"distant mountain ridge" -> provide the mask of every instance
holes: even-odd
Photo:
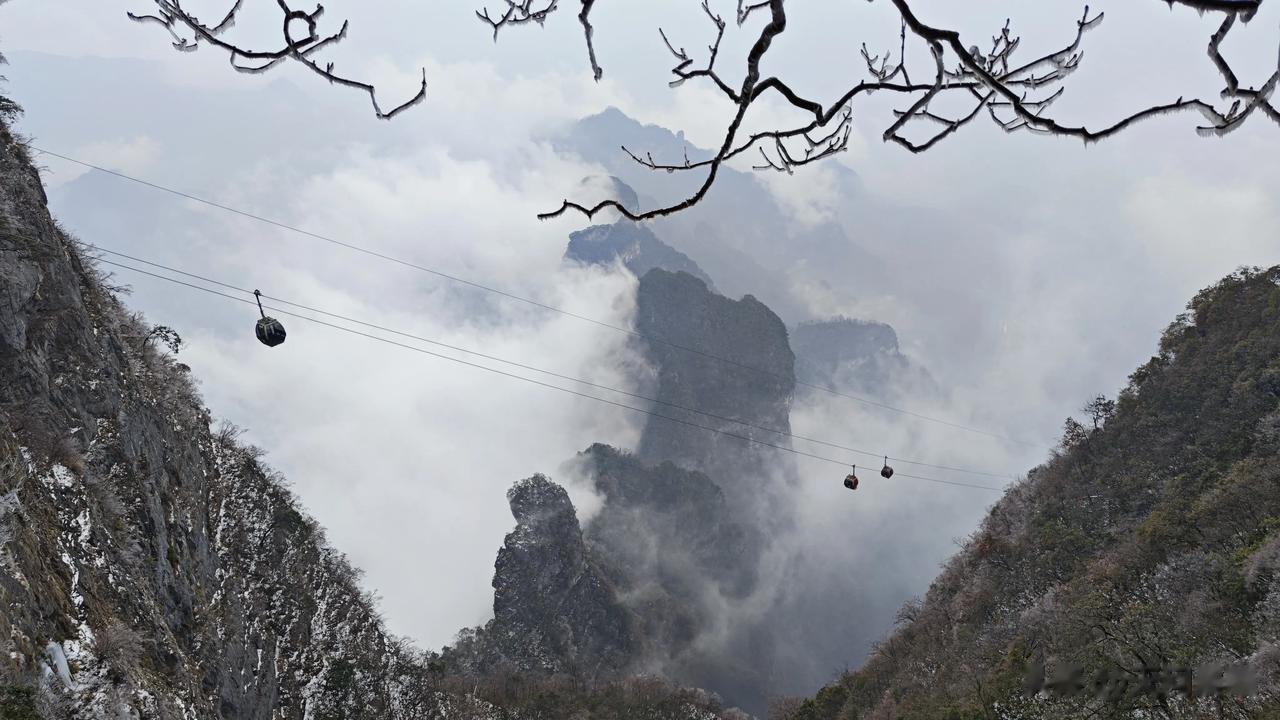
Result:
[[[926,370],[913,363],[901,352],[896,331],[886,323],[842,318],[802,323],[790,329],[790,340],[796,356],[797,380],[806,385],[860,393],[883,398],[890,397],[898,386],[906,386],[917,392],[930,391],[932,395],[939,392]],[[802,387],[802,391],[815,392],[809,387]]]
[[[672,272],[685,272],[699,279],[714,291],[714,285],[710,277],[689,257],[663,242],[646,226],[623,220],[610,225],[597,225],[572,233],[564,257],[569,260],[589,265],[611,265],[615,262],[620,262],[638,278],[642,278],[650,270],[657,268]]]
[[[693,258],[728,298],[752,294],[790,324],[817,319],[807,301],[792,285],[790,271],[802,269],[807,274],[817,274],[829,282],[880,272],[881,262],[847,234],[835,217],[799,222],[755,174],[726,166],[720,169],[716,184],[700,203],[677,214],[648,221],[647,225],[663,242]],[[643,157],[649,152],[657,162],[681,163],[686,156],[693,162],[709,157],[711,153],[688,142],[683,134],[656,125],[640,123],[613,106],[579,121],[548,139],[557,150],[597,164],[636,192],[645,209],[685,199],[700,186],[706,171],[655,172],[638,164],[619,148],[620,144]],[[856,174],[836,161],[823,165],[835,181],[839,196],[852,196],[861,192]],[[821,267],[804,267],[803,258],[824,257]]]

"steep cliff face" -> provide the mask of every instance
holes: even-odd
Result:
[[[447,657],[456,657],[469,673],[483,675],[503,670],[548,674],[561,673],[588,679],[617,678],[642,665],[645,644],[636,617],[621,601],[617,590],[600,566],[601,559],[586,546],[574,507],[564,489],[540,475],[516,483],[508,492],[509,505],[517,523],[499,551],[494,571],[494,619],[472,636],[466,636]]]
[[[658,373],[657,400],[727,418],[722,420],[657,404],[654,411],[678,419],[778,445],[786,445],[785,436],[739,424],[734,421],[790,432],[790,404],[794,389],[794,359],[782,321],[767,307],[749,295],[736,301],[712,293],[703,282],[686,273],[671,273],[656,268],[641,278],[637,296],[636,328],[640,333],[664,342],[645,342],[645,354]],[[764,446],[669,421],[654,420],[646,424],[637,452],[642,461],[655,465],[665,461],[703,472],[725,486],[732,498],[750,495],[749,490],[769,491],[774,482],[762,469],[780,465],[778,453]],[[708,356],[730,359],[734,365]]]
[[[780,682],[794,683],[794,674],[778,668],[785,642],[775,631],[782,623],[770,607],[779,595],[762,578],[770,561],[772,574],[788,559],[771,555],[773,544],[794,522],[786,493],[794,472],[785,453],[742,440],[751,437],[785,448],[785,437],[761,428],[788,430],[795,364],[781,320],[751,296],[735,302],[715,294],[697,277],[656,268],[644,274],[638,287],[636,328],[641,334],[667,342],[640,341],[657,375],[655,417],[647,422],[635,455],[595,444],[579,456],[579,472],[589,478],[603,505],[585,528],[585,549],[568,508],[555,503],[563,523],[529,523],[512,504],[519,523],[498,560],[495,575],[495,621],[463,638],[446,656],[466,668],[514,667],[533,672],[600,672],[606,677],[638,667],[718,692],[733,704],[761,713]],[[548,634],[568,639],[568,629],[557,629],[565,616],[611,616],[624,607],[631,622],[580,627],[574,640],[546,642]],[[578,593],[571,583],[582,571],[592,578],[591,587],[608,587],[601,595]],[[719,418],[681,411],[671,405],[700,409]],[[609,648],[604,657],[586,647]],[[566,562],[578,570],[567,572],[557,563]],[[530,564],[512,558],[541,558]]]
[[[665,720],[726,717],[714,697],[657,683],[528,683],[518,686],[485,678],[458,680],[438,657],[414,650],[387,633],[352,567],[324,541],[323,533],[258,457],[260,453],[237,442],[235,429],[214,430],[184,366],[163,351],[151,328],[123,308],[92,261],[49,217],[38,176],[23,149],[0,122],[0,608],[0,716],[49,719],[162,718],[334,719],[343,718],[546,718],[550,707],[611,717],[645,716]],[[500,562],[526,581],[544,571],[569,583],[584,607],[609,594],[601,575],[588,573],[583,552],[547,552],[515,532]],[[557,495],[532,481],[513,494],[513,507],[523,526],[572,542],[576,523]],[[571,624],[607,638],[615,616],[570,617]],[[502,617],[516,613],[534,594],[500,588]],[[608,649],[570,639],[575,644],[608,659]]]
[[[0,405],[5,421],[0,433],[3,560],[0,601],[15,611],[0,615],[0,664],[15,683],[51,680],[44,700],[66,716],[115,716],[121,706],[149,716],[266,718],[341,715],[344,708],[372,707],[390,713],[413,702],[407,655],[386,635],[343,557],[325,546],[316,527],[231,433],[215,434],[183,366],[157,351],[147,327],[126,312],[104,288],[102,280],[47,215],[39,180],[20,147],[6,131],[0,155]]]
[[[610,265],[619,261],[639,279],[652,269],[659,268],[672,272],[685,272],[699,279],[714,291],[714,286],[711,280],[692,259],[661,241],[647,226],[623,220],[610,225],[598,225],[572,233],[565,255],[565,259],[585,264]]]
[[[728,505],[724,492],[705,475],[666,463],[651,468],[629,453],[598,444],[578,455],[579,473],[588,476],[604,503],[583,532],[565,490],[541,475],[518,483],[508,492],[517,527],[508,535],[494,567],[494,619],[483,627],[461,634],[458,643],[444,653],[445,664],[467,675],[484,676],[513,671],[546,675],[565,674],[580,678],[613,679],[632,673],[658,673],[682,683],[719,692],[729,704],[760,710],[768,693],[768,679],[763,671],[771,656],[769,638],[741,608],[757,588],[765,541],[763,534]]]
[[[900,626],[865,664],[796,709],[790,718],[1134,718],[1280,718],[1280,383],[1280,267],[1240,271],[1199,294],[1162,337],[1157,355],[1135,371],[1113,407],[1098,406],[1098,424],[1069,422],[1059,454],[1008,491],[933,584],[924,600],[903,607]],[[1211,684],[1200,685],[1196,699],[1174,689],[1183,682],[1174,670],[1207,668],[1218,662],[1247,665],[1258,680],[1255,689],[1235,681],[1240,696],[1215,697]],[[1054,692],[1036,692],[1037,666],[1061,682]]]

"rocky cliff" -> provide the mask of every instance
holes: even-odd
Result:
[[[444,664],[470,677],[512,672],[612,680],[636,673],[665,675],[682,683],[716,690],[732,705],[760,705],[767,692],[758,660],[729,652],[755,633],[734,606],[756,591],[765,536],[729,507],[723,491],[706,476],[665,462],[652,468],[630,454],[598,443],[579,455],[576,471],[588,478],[604,502],[583,531],[565,490],[539,475],[514,485],[508,495],[517,526],[507,537],[494,566],[494,619],[484,626],[461,634],[457,643],[444,653]]]
[[[160,351],[147,326],[117,303],[100,274],[48,216],[40,183],[21,146],[4,130],[0,158],[0,377],[0,438],[3,558],[0,601],[13,611],[0,616],[1,665],[11,682],[46,687],[43,700],[57,717],[105,717],[127,712],[154,717],[338,717],[364,707],[392,714],[426,699],[411,680],[414,659],[384,632],[370,603],[355,583],[356,573],[299,510],[296,502],[230,431],[215,433],[184,366]]]
[[[765,428],[790,432],[790,404],[795,388],[794,356],[789,346],[786,327],[770,309],[749,295],[737,301],[717,295],[693,275],[653,269],[642,278],[637,294],[636,330],[656,342],[644,341],[644,354],[657,371],[656,399],[671,404],[654,406],[657,412],[681,420],[778,445],[787,445],[786,437],[735,422],[739,421]],[[761,445],[668,421],[647,422],[637,450],[640,459],[652,465],[667,461],[701,472],[730,488],[731,499],[748,495],[753,491],[770,492],[776,483],[761,470],[782,464],[777,452]],[[674,408],[669,405],[699,410],[725,419],[718,419]]]
[[[462,635],[458,643],[445,654],[447,661],[457,663],[467,674],[480,676],[509,671],[543,674],[564,674],[587,679],[617,678],[644,666],[646,641],[637,616],[623,601],[610,576],[601,568],[602,558],[585,542],[575,509],[563,488],[540,475],[516,483],[507,494],[516,525],[499,551],[494,571],[494,618],[482,628]]]
[[[696,276],[653,268],[644,274],[637,290],[637,330],[651,340],[639,340],[656,375],[654,417],[647,421],[636,454],[596,444],[577,457],[574,475],[586,478],[602,505],[581,531],[564,492],[540,479],[513,487],[512,511],[518,522],[495,566],[494,621],[463,636],[445,658],[472,672],[501,667],[544,673],[567,672],[610,678],[641,669],[721,693],[729,703],[761,713],[778,686],[780,646],[770,608],[776,594],[763,577],[775,537],[791,524],[790,503],[782,501],[793,470],[782,452],[743,441],[752,436],[785,448],[785,437],[758,428],[788,430],[794,363],[783,324],[769,309],[749,296],[736,302],[718,295]],[[537,486],[535,513],[516,500]],[[720,418],[679,410],[671,405],[704,410]],[[728,437],[673,420],[725,431]]]
[[[464,638],[448,655],[471,667],[477,663],[541,672],[588,666],[612,674],[638,667],[721,693],[730,703],[762,714],[771,696],[799,687],[812,687],[827,670],[826,660],[798,664],[793,658],[809,632],[792,633],[814,606],[794,601],[805,594],[779,591],[778,582],[805,584],[815,569],[773,545],[792,528],[794,503],[787,496],[795,474],[786,453],[742,440],[751,437],[786,448],[786,437],[761,428],[788,430],[795,367],[785,328],[777,316],[751,296],[735,301],[718,295],[695,276],[654,267],[643,275],[638,287],[636,329],[648,339],[639,340],[656,377],[654,417],[648,420],[635,454],[598,444],[578,456],[575,476],[585,476],[602,505],[583,529],[585,552],[577,533],[520,522],[495,570],[495,621]],[[562,615],[613,613],[624,607],[633,621],[619,634],[609,625],[604,635],[586,643],[618,650],[607,663],[580,643],[555,643],[550,657],[523,654],[522,647],[544,648],[544,629],[557,626]],[[610,593],[589,598],[576,596],[556,563],[539,563],[531,578],[525,567],[504,562],[516,537],[522,545],[556,549],[551,555],[587,559],[573,562],[605,574]],[[501,605],[508,589],[559,599],[551,605],[531,598],[509,617]],[[580,254],[578,234],[566,255]],[[701,409],[717,417],[683,411],[675,406]]]

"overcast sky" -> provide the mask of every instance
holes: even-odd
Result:
[[[10,59],[8,90],[28,111],[19,128],[42,146],[613,323],[628,323],[634,281],[621,275],[559,267],[568,233],[585,225],[579,219],[535,220],[598,168],[547,145],[546,136],[610,105],[713,146],[731,109],[702,85],[667,88],[669,60],[655,27],[691,51],[705,47],[709,27],[694,0],[598,4],[596,39],[605,80],[592,83],[581,37],[568,6],[543,27],[506,31],[496,45],[473,14],[475,2],[327,2],[328,19],[352,18],[350,37],[332,56],[342,72],[378,82],[384,106],[412,94],[423,67],[430,83],[426,103],[390,123],[374,119],[365,98],[288,67],[259,76],[236,74],[214,50],[176,54],[160,29],[129,22],[124,9],[147,10],[145,1],[13,0],[0,7],[0,48]],[[881,261],[882,272],[835,285],[792,267],[784,281],[817,317],[841,314],[893,323],[907,352],[947,388],[946,399],[920,399],[915,409],[1051,445],[1063,419],[1094,393],[1114,394],[1193,293],[1240,265],[1280,263],[1280,130],[1260,117],[1226,139],[1199,139],[1191,115],[1156,120],[1100,145],[1002,132],[978,123],[922,156],[879,142],[892,105],[879,99],[859,107],[851,150],[836,160],[856,173],[863,194],[856,200],[836,193],[832,167],[759,179],[798,225],[838,217],[853,240]],[[640,422],[627,412],[293,321],[288,343],[268,352],[251,338],[254,309],[121,272],[135,290],[129,304],[184,334],[189,362],[214,413],[244,426],[382,598],[392,628],[434,648],[490,615],[492,560],[511,522],[503,494],[512,481],[539,471],[559,476],[560,464],[596,440],[632,447]],[[46,179],[57,209],[82,239],[406,331],[623,387],[636,364],[619,333],[458,289],[434,277],[106,178],[82,178],[82,169],[45,157]],[[1055,109],[1065,120],[1096,123],[1143,104],[1217,92],[1221,84],[1203,51],[1216,20],[1154,0],[1093,2],[1109,16],[1086,40],[1084,63]],[[894,604],[923,589],[953,540],[974,527],[994,495],[912,488],[846,510],[825,499],[838,468],[800,461],[807,507],[822,527],[915,528],[893,561],[910,565],[886,595]],[[863,40],[875,51],[896,46],[896,27],[886,2],[851,2],[814,11],[798,3],[766,69],[786,75],[800,91],[825,96],[849,82]],[[941,462],[1022,473],[1046,454],[825,402],[797,413],[797,431]],[[1069,41],[1080,3],[921,0],[917,13],[983,45],[1009,14],[1029,56]],[[1270,5],[1227,46],[1245,85],[1260,84],[1275,66],[1280,6]],[[275,39],[275,3],[251,1],[237,31],[258,48]],[[213,18],[225,2],[191,2],[195,14]],[[741,59],[742,37],[731,33],[724,57]],[[785,112],[766,105],[752,122],[767,123]]]

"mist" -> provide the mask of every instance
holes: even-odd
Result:
[[[1187,118],[1163,118],[1095,148],[975,125],[927,154],[912,156],[879,141],[888,108],[873,104],[859,110],[852,151],[798,175],[742,174],[783,221],[775,235],[724,234],[716,241],[767,272],[714,272],[740,260],[699,257],[694,220],[654,224],[660,238],[691,254],[731,296],[755,293],[790,323],[843,315],[891,324],[906,355],[934,376],[942,394],[889,386],[880,391],[894,406],[1021,440],[1013,443],[819,393],[799,394],[790,416],[794,433],[928,463],[982,469],[1009,480],[899,464],[902,473],[1002,487],[1048,456],[1064,419],[1097,393],[1115,395],[1192,294],[1239,266],[1280,262],[1280,199],[1257,188],[1280,187],[1275,131],[1250,125],[1222,140],[1196,141]],[[19,128],[41,146],[619,326],[631,323],[636,280],[622,271],[563,266],[560,255],[580,219],[535,220],[605,165],[549,140],[610,105],[709,147],[723,126],[725,107],[703,88],[666,89],[668,58],[656,38],[625,30],[689,17],[686,45],[701,39],[698,11],[669,2],[621,12],[598,29],[606,80],[592,83],[571,22],[490,42],[464,5],[440,14],[427,43],[371,10],[347,3],[360,38],[387,37],[385,45],[344,45],[340,61],[377,79],[388,98],[411,89],[425,66],[430,87],[426,105],[392,124],[373,120],[365,101],[288,70],[259,77],[235,76],[215,53],[173,54],[162,38],[87,0],[57,5],[18,0],[1,8],[9,90],[28,110]],[[131,306],[184,335],[183,354],[215,415],[243,426],[377,593],[391,629],[433,649],[491,616],[493,558],[512,522],[503,493],[512,482],[537,472],[561,473],[585,522],[599,502],[564,462],[595,441],[634,449],[644,416],[285,316],[290,342],[268,353],[250,336],[257,309],[119,270],[116,281],[132,286]],[[44,157],[55,214],[82,240],[333,312],[625,390],[641,391],[645,366],[623,334],[467,289],[457,284]],[[860,661],[906,599],[924,593],[932,576],[1000,494],[903,478],[880,481],[874,458],[843,454],[869,478],[853,496],[839,487],[846,468],[801,457],[766,471],[790,477],[790,531],[772,540],[763,594],[733,611],[761,616],[780,599],[822,621],[794,639],[796,693]],[[1206,19],[1110,1],[1107,20],[1062,106],[1089,122],[1128,106],[1218,83],[1202,56]],[[1058,45],[1081,10],[1068,2],[1031,13],[1008,2],[965,5],[964,29],[989,33],[1011,11],[1035,47]],[[793,33],[814,39],[810,47],[787,47],[783,67],[821,68],[820,48],[847,42],[847,8]],[[1179,53],[1131,30],[1153,19],[1169,23],[1197,51]],[[814,239],[838,227],[846,244],[827,248]],[[838,74],[817,72],[812,92],[836,86]],[[670,176],[659,174],[636,189],[652,197]],[[1232,51],[1261,58],[1275,49],[1243,43]],[[1267,7],[1254,23],[1274,29],[1277,8]],[[391,339],[452,356],[463,354],[395,336]],[[401,4],[403,26],[428,13]],[[947,2],[920,3],[946,22]],[[896,32],[866,24],[870,40]],[[1134,39],[1130,44],[1106,43],[1103,32]],[[1116,62],[1131,71],[1107,82]]]

